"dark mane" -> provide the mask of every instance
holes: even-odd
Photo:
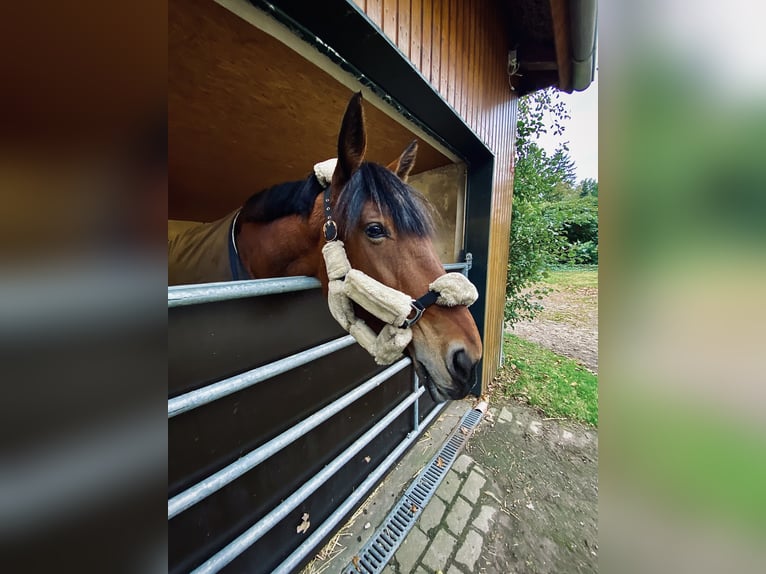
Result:
[[[270,222],[291,215],[300,215],[306,218],[312,213],[316,196],[324,189],[313,174],[304,180],[296,181],[278,184],[261,192],[255,194],[248,199],[242,209],[242,220],[252,222]]]
[[[383,213],[391,218],[398,233],[423,237],[432,236],[434,231],[433,217],[427,200],[418,192],[403,182],[389,169],[373,163],[363,162],[344,188],[334,209],[334,214],[342,235],[358,225],[364,205],[369,201],[373,201]],[[241,217],[243,221],[265,223],[292,215],[298,215],[307,218],[313,210],[316,197],[324,189],[313,174],[306,179],[279,184],[251,196],[243,206]]]
[[[345,237],[346,231],[354,228],[358,224],[364,206],[367,201],[373,201],[383,213],[391,217],[397,231],[402,234],[423,237],[432,236],[434,231],[433,220],[429,204],[421,194],[403,182],[390,170],[377,164],[364,162],[353,175],[342,192],[335,208],[341,233]]]

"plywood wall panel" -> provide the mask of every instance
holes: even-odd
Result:
[[[410,59],[417,67],[422,68],[422,58],[421,54],[422,38],[422,11],[421,0],[411,0],[411,12],[410,16],[411,20],[410,35]]]
[[[421,53],[421,64],[418,68],[429,81],[431,81],[432,52],[433,14],[433,7],[429,1],[425,0],[421,3],[422,25],[421,45],[420,49]]]
[[[365,11],[367,15],[378,27],[382,29],[383,15],[383,7],[382,0],[360,0],[356,3]],[[365,7],[361,6],[364,1],[365,3]]]
[[[411,8],[409,0],[398,0],[398,13],[397,24],[398,28],[397,43],[400,49],[406,56],[411,57],[410,43],[411,29]]]
[[[449,53],[448,70],[447,99],[457,110],[457,104],[455,95],[456,71],[459,65],[457,58],[457,48],[458,40],[457,36],[459,16],[457,12],[458,3],[457,0],[450,0],[449,13],[449,35],[448,39]]]
[[[441,2],[437,1],[426,2],[431,4],[432,24],[431,68],[426,70],[420,70],[424,75],[429,78],[432,86],[436,87],[440,86],[441,56]]]
[[[449,0],[441,0],[441,44],[440,49],[441,53],[440,76],[439,90],[443,96],[451,102],[448,97],[449,83],[449,72],[451,65],[449,50],[449,46],[451,41],[450,30],[450,4]]]
[[[398,31],[398,4],[397,0],[383,0],[383,24],[382,29],[388,38],[392,40],[392,42],[397,43]]]

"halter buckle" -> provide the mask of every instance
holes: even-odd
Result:
[[[325,221],[323,227],[323,231],[324,237],[326,241],[333,241],[337,239],[338,235],[338,230],[337,225],[331,218]]]
[[[425,311],[425,307],[416,300],[411,300],[410,305],[415,314],[413,317],[408,316],[403,324],[401,328],[411,328],[421,317]]]

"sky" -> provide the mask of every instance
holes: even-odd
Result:
[[[584,92],[575,92],[571,94],[561,93],[562,100],[567,104],[571,118],[564,122],[565,129],[562,136],[554,136],[550,134],[543,134],[538,140],[538,145],[542,146],[548,153],[553,153],[558,145],[569,140],[569,154],[575,165],[578,182],[586,177],[598,180],[598,69],[592,83]]]

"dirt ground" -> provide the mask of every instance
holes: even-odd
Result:
[[[494,526],[488,535],[475,571],[482,574],[536,574],[589,573],[598,571],[598,437],[595,429],[567,421],[547,420],[534,409],[509,400],[492,403],[495,415],[483,421],[467,446],[466,452],[487,472],[488,483],[485,502],[499,504],[501,512],[496,513]]]
[[[560,354],[580,361],[594,373],[598,373],[598,320],[597,289],[590,287],[581,287],[573,289],[556,288],[539,302],[546,308],[538,317],[531,321],[523,321],[506,328],[506,332],[512,333],[530,341],[536,342]]]
[[[598,430],[574,422],[547,418],[535,409],[511,399],[501,398],[502,393],[493,393],[492,415],[483,422],[467,446],[467,452],[488,471],[489,487],[488,497],[498,497],[501,510],[487,539],[476,570],[482,574],[548,574],[598,572]],[[597,289],[583,287],[574,289],[557,289],[542,300],[545,310],[537,319],[518,324],[511,332],[583,363],[595,373],[598,369],[598,328]]]

